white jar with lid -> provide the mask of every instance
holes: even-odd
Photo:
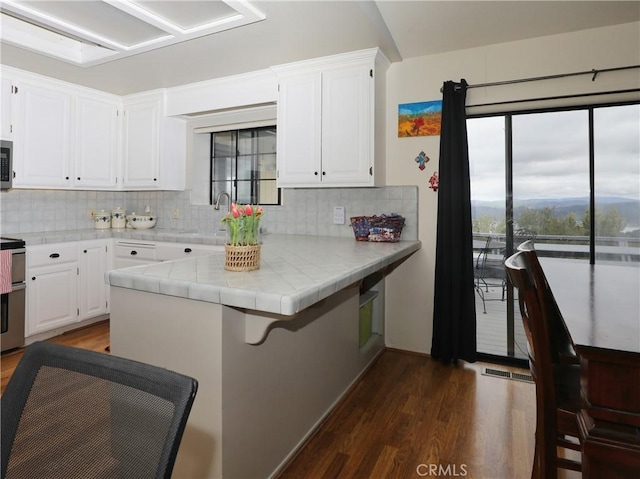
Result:
[[[104,210],[100,210],[94,214],[94,224],[96,229],[107,229],[111,228],[111,213]]]
[[[111,228],[126,228],[126,211],[119,206],[112,211],[111,216]]]

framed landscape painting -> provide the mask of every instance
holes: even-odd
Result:
[[[398,105],[398,137],[431,136],[440,135],[441,127],[442,103],[441,99],[436,101],[431,101],[401,104]]]

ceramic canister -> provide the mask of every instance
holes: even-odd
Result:
[[[113,210],[111,214],[111,228],[126,228],[126,214],[125,210],[118,206],[118,207]]]
[[[101,210],[94,214],[94,223],[96,229],[109,229],[111,226],[111,214],[105,210]]]

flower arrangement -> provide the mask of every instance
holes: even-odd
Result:
[[[263,214],[263,210],[261,206],[243,205],[232,203],[231,208],[227,215],[220,222],[228,225],[228,239],[227,243],[234,246],[241,246],[254,245],[258,244],[258,236],[260,219]]]

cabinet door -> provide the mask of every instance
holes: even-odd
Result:
[[[118,158],[118,116],[119,102],[79,96],[76,100],[76,119],[75,166],[73,181],[75,187],[85,188],[116,189],[116,169]]]
[[[332,69],[323,72],[322,115],[322,186],[359,185],[373,184],[373,79],[370,75],[370,67],[359,65],[357,66]]]
[[[78,271],[76,262],[56,265],[38,267],[30,269],[27,281],[27,301],[28,305],[27,336],[47,331],[70,324],[78,321],[77,298]]]
[[[288,77],[281,79],[279,87],[277,137],[278,186],[319,185],[322,177],[321,162],[321,133],[322,77],[320,73]]]
[[[79,312],[79,320],[95,317],[108,312],[107,295],[108,290],[105,280],[105,274],[107,270],[107,241],[91,241],[93,242],[79,243],[78,248],[79,290],[78,302]]]
[[[125,108],[124,115],[124,138],[123,173],[123,184],[125,188],[148,188],[158,187],[159,159],[159,134],[161,106],[161,101],[156,99],[127,104]]]
[[[3,77],[1,80],[0,93],[0,139],[10,140],[13,138],[12,129],[12,112],[13,84],[11,79]]]
[[[62,91],[53,90],[34,84],[25,82],[18,84],[17,103],[17,119],[14,130],[14,168],[16,172],[14,187],[70,187],[72,183],[70,176],[70,147],[71,95]]]

